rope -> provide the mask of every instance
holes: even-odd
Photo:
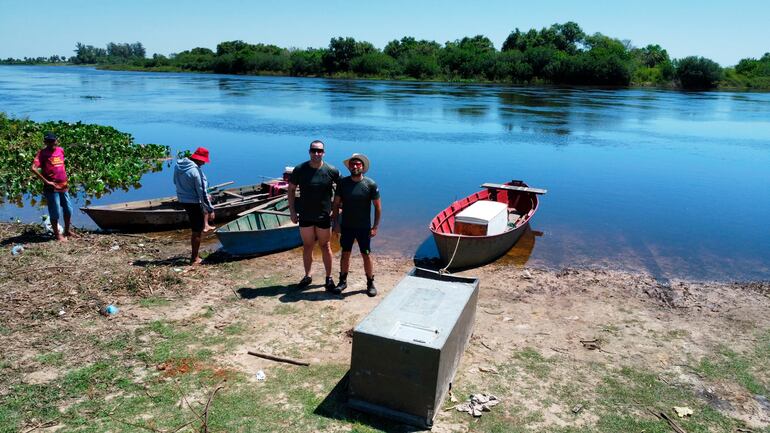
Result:
[[[451,265],[451,264],[454,259],[459,246],[459,244],[461,237],[460,235],[457,235],[457,242],[452,255],[447,265],[443,268],[438,271],[440,275],[442,275],[448,272],[449,274],[448,269]]]

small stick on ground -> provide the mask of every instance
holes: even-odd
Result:
[[[309,366],[310,364],[309,362],[282,357],[272,355],[259,352],[251,351],[246,352],[253,356],[275,361],[280,362],[303,366]]]
[[[203,423],[200,430],[204,433],[208,433],[208,417],[210,405],[216,393],[224,387],[224,381],[222,381],[212,392],[210,395],[203,411]]]

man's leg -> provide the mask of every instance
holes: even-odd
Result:
[[[370,254],[363,254],[362,252],[362,256],[364,267],[365,272],[367,279],[372,279],[373,277],[373,262]]]
[[[60,197],[61,207],[63,211],[64,227],[64,235],[69,236],[73,235],[71,227],[72,206],[70,200],[68,192],[64,191],[66,192],[57,193]]]
[[[343,251],[341,256],[340,267],[340,271],[342,274],[346,274],[349,272],[350,260],[352,251]]]
[[[324,228],[314,227],[317,240],[322,253],[322,256],[327,279],[331,277],[332,267],[332,254],[330,242],[331,234],[331,228]]]
[[[303,244],[303,262],[305,274],[305,278],[310,276],[313,258],[313,251],[316,241],[316,234],[314,225],[309,227],[300,227],[300,233]]]
[[[198,231],[192,231],[191,238],[191,246],[192,250],[191,255],[191,265],[196,265],[201,264],[202,260],[199,256],[199,252],[201,241],[202,236],[202,232]]]
[[[357,239],[362,257],[367,281],[367,288],[366,292],[368,296],[373,297],[377,295],[377,291],[374,284],[373,267],[373,263],[371,255],[371,243],[370,230],[367,229],[362,231],[358,234]]]
[[[58,224],[60,211],[60,199],[59,194],[53,191],[48,191],[44,190],[44,195],[46,199],[48,211],[49,211],[49,219],[52,227],[52,231],[56,240],[62,241],[67,239],[60,233]]]

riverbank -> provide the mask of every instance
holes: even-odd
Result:
[[[590,89],[654,89],[688,91],[675,86],[673,83],[659,84],[652,82],[631,82],[628,86],[574,85],[554,84],[539,80],[531,82],[517,82],[476,79],[450,79],[435,77],[422,79],[409,76],[400,77],[366,76],[361,76],[351,73],[339,73],[332,75],[306,75],[298,78],[310,78],[381,81],[388,82],[408,82],[448,84],[514,85],[524,87],[582,87]],[[770,82],[753,80],[731,73],[724,81],[719,83],[717,87],[708,91],[745,92],[770,92]],[[216,74],[212,71],[192,71],[170,65],[149,67],[130,65],[90,65],[100,70],[140,72]],[[269,71],[257,71],[248,73],[229,75],[246,76],[288,77],[293,75],[277,73]]]
[[[206,265],[194,268],[184,265],[188,251],[184,232],[144,235],[88,234],[64,243],[51,242],[36,226],[0,223],[0,297],[0,344],[4,349],[0,386],[0,431],[175,431],[195,431],[205,423],[211,431],[407,431],[405,427],[351,411],[343,404],[343,379],[350,362],[350,331],[413,266],[409,257],[377,257],[377,283],[382,295],[368,299],[357,253],[354,258],[349,288],[344,297],[327,294],[317,283],[302,292],[292,286],[301,276],[301,253],[297,250],[231,262],[211,253]],[[650,413],[664,412],[687,431],[770,431],[770,317],[770,285],[766,282],[726,283],[675,281],[663,286],[649,275],[594,269],[538,269],[490,265],[464,273],[481,277],[481,287],[475,331],[454,380],[454,395],[462,400],[470,393],[491,392],[503,402],[477,421],[453,409],[439,413],[434,431],[555,431],[564,432],[669,431],[667,424]],[[292,366],[249,356],[248,349],[310,361],[310,367]],[[695,414],[679,419],[671,407],[688,406]],[[119,307],[118,314],[107,317],[98,313],[107,303]],[[14,257],[9,249],[23,243],[24,251]],[[265,381],[256,380],[258,370],[266,375]]]

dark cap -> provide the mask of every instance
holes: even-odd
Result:
[[[59,138],[56,135],[50,132],[47,132],[44,136],[44,141],[55,141]]]

